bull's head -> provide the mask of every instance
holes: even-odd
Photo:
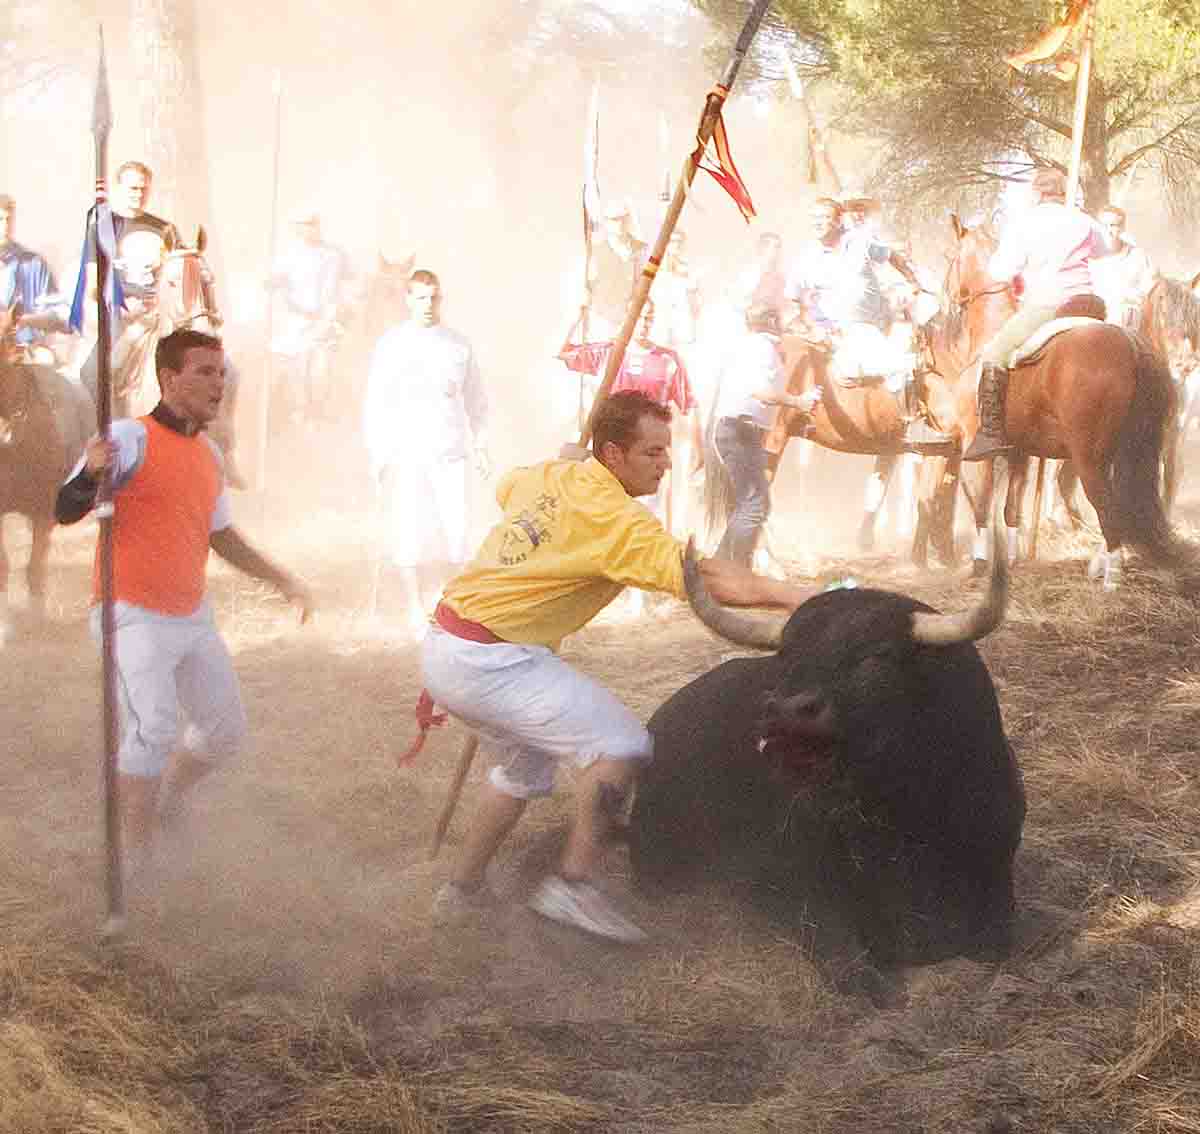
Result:
[[[911,616],[911,636],[918,645],[939,647],[981,639],[997,627],[1003,619],[1008,597],[1008,566],[1003,542],[993,525],[991,570],[988,590],[980,602],[969,610],[956,614],[944,614],[928,611],[914,611]],[[714,632],[735,644],[771,652],[780,648],[787,619],[768,620],[735,612],[722,606],[713,599],[704,585],[694,544],[689,540],[684,562],[684,577],[689,603],[697,617]]]

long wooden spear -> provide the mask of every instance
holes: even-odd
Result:
[[[637,325],[655,277],[699,166],[700,158],[711,137],[737,74],[771,0],[756,0],[736,41],[733,53],[719,81],[708,93],[697,131],[697,146],[688,156],[649,257],[636,283],[624,323],[608,356],[604,376],[596,395],[586,424],[580,436],[579,447],[587,447],[592,435],[594,420],[620,369],[626,349]]]
[[[116,694],[115,633],[113,591],[113,514],[111,469],[107,464],[98,484],[96,511],[99,523],[99,564],[104,754],[103,770],[106,853],[106,880],[107,914],[102,933],[108,938],[123,933],[126,917],[120,821],[119,782],[117,772],[119,733]],[[100,239],[101,226],[109,222],[106,184],[107,144],[112,122],[102,27],[92,125],[95,161],[95,203],[89,232],[96,265],[97,325],[97,415],[99,436],[107,445],[111,436],[111,367],[112,345],[109,275],[112,270],[105,242]]]
[[[261,493],[265,492],[267,476],[267,452],[269,443],[270,407],[274,383],[274,362],[273,347],[274,325],[273,315],[275,299],[272,277],[276,254],[281,126],[282,77],[277,67],[272,74],[273,118],[273,155],[268,250],[267,255],[268,291],[266,321],[266,355],[263,376],[257,407],[257,423],[255,488]]]

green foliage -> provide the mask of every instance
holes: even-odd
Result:
[[[759,39],[759,55],[768,56],[785,48],[811,75],[832,75],[838,90],[839,128],[876,139],[882,144],[876,179],[914,203],[924,196],[1021,177],[1031,165],[1050,164],[1065,168],[1069,160],[1076,83],[1057,78],[1046,64],[1018,74],[1003,59],[1029,46],[1046,28],[1066,16],[1066,0],[936,0],[922,5],[900,0],[780,0],[774,7],[776,19]],[[1107,198],[1111,179],[1140,161],[1157,170],[1169,186],[1184,193],[1195,179],[1200,153],[1200,0],[1099,0],[1081,179],[1090,203]],[[729,28],[737,22],[739,5],[722,0],[696,0],[699,5]]]

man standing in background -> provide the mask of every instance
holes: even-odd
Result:
[[[364,438],[373,476],[383,497],[387,553],[402,580],[407,623],[415,635],[423,632],[431,605],[422,599],[422,582],[426,583],[432,601],[447,577],[461,569],[467,558],[468,450],[473,451],[479,474],[489,476],[489,458],[486,445],[487,401],[473,349],[464,336],[440,323],[442,295],[438,278],[432,271],[418,270],[410,277],[407,299],[409,319],[385,332],[375,348],[368,377],[364,411]]]
[[[1108,322],[1131,329],[1137,329],[1142,304],[1156,280],[1156,274],[1148,256],[1125,230],[1126,214],[1119,206],[1109,205],[1102,210],[1098,219],[1111,252],[1094,258],[1091,265],[1096,291],[1105,302]]]

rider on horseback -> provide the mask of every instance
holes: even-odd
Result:
[[[21,353],[31,353],[52,332],[66,329],[66,322],[56,292],[54,277],[44,257],[18,243],[14,238],[16,207],[14,197],[0,193],[0,321],[9,325],[14,342]]]
[[[1091,296],[1094,292],[1090,261],[1107,250],[1102,231],[1088,215],[1067,205],[1065,179],[1059,171],[1043,167],[1036,172],[1031,183],[1035,205],[1020,225],[1007,230],[988,265],[988,273],[998,281],[1010,282],[1020,273],[1024,283],[1021,306],[982,349],[978,400],[980,428],[963,458],[970,462],[1009,452],[1005,430],[1005,411],[1009,361],[1013,353],[1038,329],[1055,318],[1061,305],[1077,297]]]
[[[826,197],[815,202],[811,213],[815,240],[809,243],[793,267],[785,293],[796,305],[805,336],[830,344],[835,372],[844,379],[883,378],[889,390],[905,396],[906,442],[911,447],[947,444],[951,438],[928,425],[918,404],[911,367],[884,332],[891,318],[876,271],[877,265],[888,264],[916,289],[921,287],[909,260],[874,236],[867,225],[846,228],[843,223],[844,204]]]

